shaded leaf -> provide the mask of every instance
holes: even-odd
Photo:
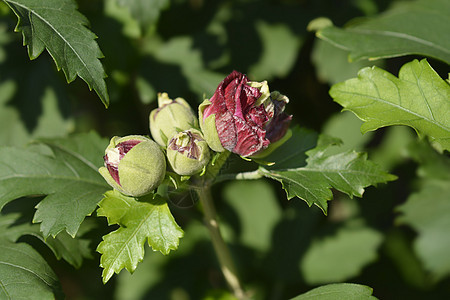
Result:
[[[111,17],[121,23],[122,27],[122,33],[126,36],[132,38],[140,38],[142,34],[141,28],[138,22],[131,14],[130,10],[124,10],[122,6],[118,4],[117,0],[104,0],[104,12],[105,16]],[[105,52],[109,48],[102,46]],[[113,74],[110,75],[114,76]],[[109,55],[106,56],[109,57]]]
[[[206,272],[211,266],[211,261],[215,262],[215,257],[211,250],[212,247],[208,233],[202,222],[196,221],[187,223],[185,230],[186,239],[180,244],[179,248],[168,256],[161,255],[158,253],[147,251],[145,257],[133,274],[126,272],[122,272],[116,277],[115,284],[115,297],[118,299],[137,300],[146,299],[169,299],[175,290],[184,289],[195,290],[199,285],[203,285],[207,276]]]
[[[354,23],[344,29],[331,26],[318,31],[316,36],[350,52],[350,60],[383,58],[416,54],[437,58],[450,64],[450,39],[447,38],[450,31],[450,3],[446,0],[422,0],[406,2],[396,6],[377,17]]]
[[[377,255],[377,250],[383,239],[381,234],[377,231],[361,225],[355,226],[346,225],[332,235],[313,239],[312,243],[304,256],[300,265],[304,279],[308,284],[313,285],[323,283],[343,281],[358,275],[364,266],[376,259]]]
[[[15,89],[15,84],[12,80],[0,83],[0,126],[4,128],[8,127],[8,130],[0,130],[0,141],[1,145],[8,146],[17,146],[24,145],[29,139],[29,132],[28,134],[25,124],[21,120],[18,111],[14,108],[6,105],[7,102],[13,94]]]
[[[44,93],[42,100],[42,113],[37,120],[37,124],[33,131],[29,132],[26,127],[25,122],[23,122],[17,109],[8,105],[2,103],[2,100],[7,100],[7,97],[3,98],[0,96],[0,128],[8,128],[8,130],[0,130],[0,144],[4,146],[24,146],[32,137],[50,137],[63,136],[67,134],[73,126],[73,119],[65,120],[58,109],[58,104],[53,88],[47,88]],[[8,81],[0,85],[0,95],[4,94],[6,97],[15,86],[14,81]]]
[[[414,158],[421,163],[418,173],[422,179],[419,191],[411,194],[405,203],[396,209],[402,213],[397,219],[397,222],[411,226],[418,232],[418,236],[414,242],[414,249],[427,270],[431,271],[435,279],[439,279],[450,273],[450,260],[448,256],[450,249],[450,218],[448,217],[450,213],[450,159],[437,153],[432,149],[422,143],[413,143],[409,150]]]
[[[249,68],[249,78],[261,78],[264,80],[269,80],[275,76],[280,77],[285,77],[295,64],[295,62],[301,43],[301,39],[292,32],[286,24],[270,24],[259,19],[255,24],[255,28],[259,35],[262,42],[262,52],[259,61],[257,62]]]
[[[163,10],[169,6],[170,2],[169,0],[117,0],[117,2],[120,6],[128,8],[133,18],[137,20],[141,27],[145,29],[157,22],[157,21],[162,10]]]
[[[361,299],[376,300],[377,298],[373,296],[372,297],[373,289],[367,286],[357,284],[349,283],[341,283],[337,284],[331,284],[319,287],[309,291],[296,297],[290,300],[303,300],[307,299],[322,300],[363,300]]]
[[[9,213],[5,215],[0,214],[0,237],[15,243],[21,237],[25,235],[32,236],[42,241],[54,254],[58,260],[63,259],[76,268],[80,267],[84,258],[92,258],[89,246],[90,241],[78,238],[73,238],[65,232],[58,234],[55,238],[51,237],[45,239],[39,229],[39,225],[28,223],[18,223],[19,214],[15,213]]]
[[[152,290],[157,289],[165,279],[170,277],[167,275],[163,276],[167,271],[166,270],[168,262],[173,259],[172,255],[168,256],[158,255],[158,253],[149,252],[147,251],[143,260],[135,271],[131,274],[127,272],[120,272],[115,279],[115,296],[117,299],[138,300],[149,298],[148,293]],[[153,298],[165,298],[159,294],[158,297]],[[174,278],[170,276],[171,281]],[[174,286],[169,284],[172,288]]]
[[[89,88],[95,90],[106,107],[109,105],[109,97],[104,79],[106,75],[102,65],[99,60],[103,56],[95,40],[96,36],[87,28],[88,22],[86,18],[76,10],[76,3],[72,0],[49,0],[44,2],[37,0],[4,0],[17,16],[18,20],[16,31],[21,31],[24,38],[24,45],[28,45],[28,52],[31,59],[35,59],[46,49],[55,61],[58,69],[62,69],[65,74],[67,81],[72,82],[78,76],[88,84]]]
[[[236,298],[230,291],[222,290],[210,290],[203,299],[204,300],[236,300]]]
[[[418,231],[419,235],[415,241],[414,246],[416,252],[424,264],[426,269],[432,271],[437,278],[441,278],[450,273],[450,259],[447,257],[450,250],[450,240],[449,236],[450,224],[449,216],[450,212],[450,203],[449,199],[450,189],[450,180],[444,182],[434,181],[425,182],[420,191],[411,195],[405,204],[399,207],[399,211],[403,213],[398,219],[399,222],[409,225]]]
[[[305,166],[307,157],[306,151],[310,150],[316,147],[318,136],[316,132],[297,126],[292,129],[292,136],[284,143],[269,155],[262,160],[275,164],[266,168],[270,169],[279,169],[296,168]]]
[[[22,243],[13,243],[4,239],[0,239],[0,298],[5,299],[63,299],[60,285],[54,272],[40,255],[29,245]]]
[[[74,120],[71,118],[65,119],[63,115],[59,109],[57,96],[54,89],[50,87],[45,89],[41,102],[42,102],[42,114],[38,117],[37,121],[37,125],[32,132],[31,138],[35,138],[52,137],[52,138],[66,136],[69,132],[73,131],[74,125]]]
[[[0,147],[0,209],[9,202],[20,197],[31,195],[47,195],[37,206],[37,210],[33,222],[41,222],[41,230],[45,237],[57,235],[60,231],[65,230],[72,236],[74,236],[85,217],[93,212],[103,193],[107,190],[108,186],[97,171],[107,141],[101,139],[97,134],[82,134],[72,139],[48,140],[42,143],[51,146],[55,153],[54,157],[42,154],[30,149],[7,147]]]
[[[407,157],[406,150],[408,145],[416,138],[415,133],[412,129],[404,126],[394,126],[388,128],[386,132],[383,136],[383,140],[381,142],[378,147],[371,152],[371,159],[382,167],[387,170],[392,170],[394,166],[398,165],[405,161]]]
[[[207,69],[204,64],[202,57],[202,53],[194,47],[194,42],[191,36],[177,36],[163,43],[158,40],[152,40],[152,46],[149,50],[158,62],[171,65],[174,65],[180,68],[180,71],[184,76],[183,80],[187,80],[190,89],[200,95],[212,95],[217,87],[217,85],[226,75],[221,73],[213,72]],[[167,86],[161,89],[162,85],[156,90],[168,90]],[[173,75],[169,78],[169,82],[173,85]],[[178,85],[185,84],[185,82],[181,83],[176,82]],[[150,73],[147,77],[156,76],[151,74]],[[170,89],[175,89],[178,87],[170,87]],[[157,74],[158,77],[162,75]],[[149,66],[143,66],[146,68]]]
[[[350,112],[340,112],[330,117],[324,125],[321,133],[338,138],[342,141],[342,145],[339,147],[335,147],[334,153],[342,152],[346,150],[351,150],[360,151],[364,150],[364,146],[373,138],[373,134],[370,133],[362,134],[359,129],[363,122]]]
[[[396,177],[383,171],[375,164],[367,159],[367,154],[348,151],[341,153],[329,155],[327,151],[334,140],[322,136],[318,143],[317,147],[307,152],[308,157],[306,166],[300,168],[281,170],[260,168],[260,173],[264,176],[281,182],[283,187],[286,191],[288,199],[295,197],[305,200],[309,206],[314,204],[320,208],[326,215],[327,212],[327,201],[332,199],[331,187],[352,196],[362,197],[365,187],[397,179]]]
[[[29,136],[65,136],[73,126],[73,121],[67,115],[69,103],[67,96],[64,92],[65,84],[61,82],[59,74],[55,74],[53,63],[48,56],[33,62],[23,60],[23,49],[18,42],[21,38],[12,33],[3,31],[0,23],[0,35],[6,35],[1,39],[11,40],[5,48],[5,61],[0,63],[0,107],[0,124],[12,130],[1,130],[0,140],[4,140],[1,145],[23,145],[29,140]],[[3,4],[7,8],[9,13],[9,8]]]
[[[101,266],[104,268],[102,276],[105,283],[111,278],[114,273],[119,273],[124,267],[131,273],[136,269],[137,265],[144,258],[144,246],[146,239],[154,251],[159,251],[166,255],[172,250],[176,250],[179,244],[179,240],[183,235],[183,231],[176,223],[167,205],[166,201],[156,194],[153,200],[151,195],[139,198],[142,201],[138,201],[134,198],[125,196],[114,190],[105,193],[105,197],[99,204],[98,215],[107,217],[109,224],[119,224],[120,228],[103,237],[103,241],[98,246],[97,251],[102,254],[101,261]]]
[[[259,180],[257,181],[235,181],[225,186],[224,193],[224,197],[229,204],[233,207],[240,220],[240,230],[239,239],[244,245],[252,247],[262,252],[268,250],[271,245],[271,233],[274,226],[281,218],[281,209],[277,203],[277,199],[272,187],[265,181]]]
[[[352,111],[365,122],[360,129],[363,133],[383,127],[394,125],[405,125],[413,127],[418,133],[427,135],[437,142],[441,144],[444,149],[450,150],[450,103],[450,87],[431,67],[426,60],[415,60],[404,65],[400,70],[398,78],[391,74],[376,67],[362,69],[358,74],[358,78],[354,78],[332,86],[330,94],[344,109]]]
[[[389,231],[385,238],[383,245],[383,253],[387,255],[400,273],[402,277],[409,285],[424,289],[432,287],[433,283],[429,272],[424,269],[423,265],[413,249],[411,241],[407,236],[409,232],[406,233],[399,228]]]
[[[314,63],[318,78],[325,83],[333,84],[352,78],[358,71],[364,67],[374,66],[374,64],[380,67],[384,66],[383,61],[372,62],[374,61],[364,61],[364,60],[348,62],[348,51],[338,48],[324,40],[316,39],[314,45],[313,51],[311,55],[311,61]]]

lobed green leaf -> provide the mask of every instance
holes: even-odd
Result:
[[[58,70],[62,69],[65,74],[67,81],[72,82],[78,76],[84,80],[88,85],[90,89],[94,89],[106,107],[109,105],[109,97],[107,91],[105,80],[106,75],[102,65],[98,59],[104,57],[98,45],[95,40],[96,36],[87,27],[88,21],[82,14],[77,11],[76,2],[72,0],[49,0],[45,1],[35,0],[4,0],[17,16],[18,20],[16,31],[21,31],[24,39],[24,45],[28,45],[28,51],[30,59],[35,59],[46,49],[54,60],[57,66]]]
[[[53,149],[55,156],[49,156],[30,149],[26,149],[10,147],[0,147],[0,209],[9,202],[20,197],[34,195],[46,195],[45,199],[38,203],[33,222],[41,222],[41,230],[46,239],[49,235],[55,236],[64,229],[72,236],[74,236],[85,217],[93,212],[98,202],[102,199],[102,195],[109,187],[97,171],[105,147],[107,142],[94,133],[77,135],[73,140],[60,139],[41,141]]]
[[[379,183],[383,183],[396,179],[396,177],[385,172],[372,162],[367,160],[367,155],[364,153],[359,153],[352,151],[348,151],[336,154],[328,154],[327,151],[337,140],[322,136],[319,140],[317,147],[306,152],[308,156],[306,162],[306,166],[289,169],[277,169],[277,164],[270,168],[259,167],[260,173],[264,176],[281,182],[283,187],[286,191],[288,199],[296,197],[300,198],[306,201],[309,206],[314,204],[320,208],[326,215],[327,211],[327,201],[332,199],[331,187],[349,195],[350,197],[355,196],[362,197],[365,187]]]
[[[450,93],[450,85],[438,76],[425,59],[420,61],[416,60],[406,64],[400,69],[398,78],[384,70],[375,67],[361,69],[357,77],[332,86],[330,94],[345,110],[349,110],[356,114],[361,120],[365,121],[361,128],[363,133],[387,126],[396,125],[406,125],[412,127],[420,134],[424,134],[442,145],[443,149],[450,150]]]
[[[138,202],[136,198],[125,196],[114,190],[105,193],[104,198],[99,204],[98,215],[107,217],[109,224],[119,224],[120,228],[103,237],[103,241],[98,246],[97,251],[102,254],[100,266],[104,268],[102,276],[104,284],[108,281],[114,273],[118,273],[125,267],[131,274],[136,268],[138,263],[143,260],[144,254],[144,244],[146,240],[153,250],[158,251],[166,255],[172,250],[176,250],[179,244],[179,240],[183,235],[183,231],[176,223],[169,209],[165,200],[158,195],[151,195],[139,198]]]

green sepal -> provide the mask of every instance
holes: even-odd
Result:
[[[215,123],[215,114],[212,114],[205,119],[203,117],[203,112],[208,106],[212,104],[208,99],[205,99],[199,106],[198,110],[200,127],[203,133],[203,135],[210,148],[214,151],[219,152],[224,152],[226,149],[222,145],[219,138]]]

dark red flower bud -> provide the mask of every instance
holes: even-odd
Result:
[[[273,99],[269,93],[267,83],[250,82],[244,74],[234,71],[219,84],[212,98],[204,101],[199,108],[200,122],[206,140],[212,149],[218,152],[227,150],[245,157],[250,156],[263,150],[268,147],[270,143],[279,140],[287,131],[291,117],[284,113],[284,107],[287,102],[287,97],[283,96],[283,101],[278,99],[279,93],[276,94],[277,100]]]

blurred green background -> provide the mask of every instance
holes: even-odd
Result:
[[[374,188],[368,188],[362,199],[351,199],[337,192],[325,217],[317,207],[309,208],[303,201],[296,199],[289,201],[278,183],[265,180],[220,183],[214,187],[214,195],[226,239],[230,245],[246,288],[252,291],[255,299],[288,299],[322,284],[338,282],[352,282],[371,286],[379,299],[446,299],[450,293],[450,251],[450,236],[445,240],[437,233],[449,228],[448,185],[438,177],[432,184],[442,185],[441,194],[421,188],[430,184],[431,174],[447,171],[448,160],[422,144],[417,144],[414,130],[403,127],[393,127],[362,135],[359,129],[361,121],[332,101],[328,91],[331,85],[355,76],[361,67],[378,65],[396,75],[403,64],[421,56],[407,56],[382,60],[348,62],[348,52],[318,39],[306,29],[309,22],[318,17],[327,17],[338,27],[376,16],[399,2],[386,0],[326,0],[242,1],[162,0],[149,1],[103,0],[78,0],[79,9],[88,19],[104,56],[102,62],[108,75],[107,82],[111,102],[108,110],[80,78],[68,85],[47,52],[30,62],[20,33],[13,33],[17,19],[4,3],[0,5],[0,145],[21,146],[36,137],[55,137],[94,130],[106,137],[148,133],[148,115],[156,106],[157,92],[167,92],[171,98],[184,97],[193,107],[212,95],[219,82],[234,69],[244,73],[253,81],[269,80],[271,90],[279,90],[291,99],[286,111],[293,115],[293,124],[341,138],[344,142],[341,148],[368,152],[370,158],[398,176],[399,180]],[[191,204],[196,199],[187,199],[188,205],[171,205],[172,212],[185,233],[178,250],[167,257],[147,249],[146,257],[132,276],[124,270],[103,286],[96,246],[108,230],[104,219],[89,218],[85,223],[95,228],[86,235],[91,241],[93,259],[85,261],[78,271],[63,261],[57,261],[49,251],[35,243],[60,278],[67,299],[203,299],[227,299],[224,283],[198,209]],[[442,199],[436,210],[416,203],[414,198]],[[449,66],[432,58],[430,63],[444,79]],[[415,174],[419,165],[436,171]],[[444,250],[433,252],[436,247]]]

